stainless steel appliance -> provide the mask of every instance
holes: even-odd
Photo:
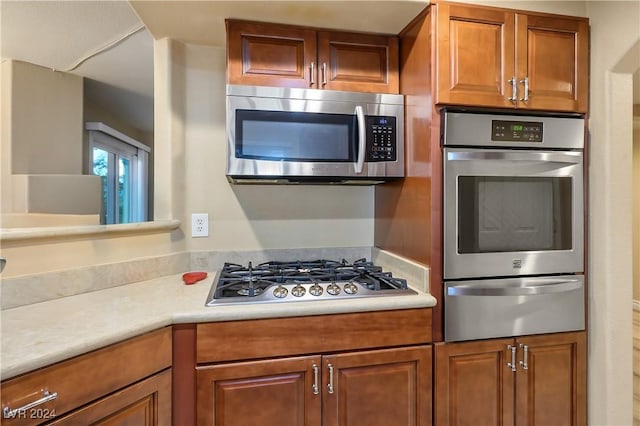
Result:
[[[444,115],[443,161],[444,179],[444,282],[445,340],[450,341],[560,331],[584,329],[584,282],[581,274],[584,270],[583,146],[584,142],[584,118],[578,117],[504,115],[448,111]]]
[[[227,129],[228,151],[226,175],[230,181],[236,183],[317,183],[372,184],[404,176],[404,108],[402,95],[360,93],[312,89],[227,85]]]
[[[351,263],[344,261],[322,260],[280,262],[274,261],[254,265],[250,262],[246,266],[229,263],[225,263],[223,267],[217,274],[206,302],[207,306],[230,303],[253,303],[331,300],[350,298],[404,295],[418,294],[408,287],[406,280],[395,277],[365,259],[360,259]]]
[[[584,281],[582,275],[551,275],[553,276],[501,278],[463,281],[449,281],[445,283],[444,309],[445,313],[445,341],[455,341],[514,336],[577,330],[583,330],[585,326],[584,301]]]

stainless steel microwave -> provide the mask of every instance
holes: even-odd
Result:
[[[227,85],[227,131],[228,149],[226,175],[229,181],[235,183],[309,183],[374,184],[404,176],[404,104],[402,95],[362,93],[313,89]]]

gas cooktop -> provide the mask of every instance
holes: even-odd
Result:
[[[216,276],[205,305],[211,306],[223,303],[251,303],[325,300],[351,298],[418,294],[408,287],[406,280],[394,277],[390,272],[384,272],[382,268],[363,258],[350,263],[345,260],[339,261],[320,259],[321,260],[281,262],[273,261],[254,265],[250,262],[245,266],[226,262]]]

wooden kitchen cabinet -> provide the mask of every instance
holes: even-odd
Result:
[[[231,84],[309,88],[384,93],[398,93],[398,38],[391,36],[333,31],[318,31],[308,28],[287,25],[227,20],[227,81]]]
[[[363,352],[355,352],[323,356],[323,420],[322,425],[352,426],[431,425],[432,371],[432,346],[420,346]]]
[[[588,82],[589,28],[587,19],[441,2],[436,5],[437,34],[436,39],[437,74],[436,103],[462,105],[540,110],[587,112],[588,104]]]
[[[90,424],[121,425],[131,424],[165,426],[171,425],[171,370],[172,360],[171,329],[167,327],[143,335],[4,381],[1,386],[3,411],[3,425],[34,425],[52,422],[46,424],[67,425]],[[42,397],[45,390],[52,395],[56,393],[56,398],[31,408],[22,408]]]
[[[181,377],[174,379],[174,423],[181,426],[198,425],[236,426],[254,424],[265,426],[306,425],[429,426],[432,420],[431,390],[432,340],[432,308],[397,310],[191,324],[174,326],[174,369]],[[333,394],[328,388],[333,383]]]
[[[254,361],[197,367],[197,424],[214,424],[220,426],[242,426],[249,425],[274,426],[348,426],[431,425],[431,346],[414,347]]]
[[[197,425],[233,426],[258,425],[267,426],[320,426],[321,402],[320,396],[314,394],[314,371],[320,369],[321,361],[320,356],[277,359],[199,367],[196,372],[197,380]]]
[[[435,401],[435,426],[480,424],[487,425],[545,426],[549,425],[586,426],[586,332],[572,332],[505,339],[440,344],[435,346],[435,383],[434,387]]]
[[[97,424],[108,426],[125,426],[129,425],[144,426],[171,426],[171,371],[167,370],[140,382],[129,386],[97,401],[70,414],[57,419],[47,425],[66,426]]]

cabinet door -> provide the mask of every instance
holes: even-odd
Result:
[[[439,344],[435,346],[435,426],[444,426],[480,425],[487,426],[508,426],[514,424],[514,374],[509,364],[512,359],[510,345],[514,344],[513,339],[494,340]]]
[[[436,103],[443,104],[471,105],[514,108],[516,103],[510,100],[513,94],[510,81],[515,75],[514,44],[515,40],[514,25],[514,13],[503,10],[441,3],[436,5],[437,11],[437,43],[436,47],[437,65],[437,88]]]
[[[136,384],[129,386],[81,409],[47,424],[59,426],[86,425],[121,426],[133,425],[146,426],[171,426],[171,370],[166,370],[165,372],[157,374]],[[30,415],[37,415],[38,411],[34,410]]]
[[[559,426],[579,426],[586,425],[586,332],[577,332],[517,338],[519,358],[519,364],[516,376],[516,426],[552,425]]]
[[[321,416],[321,397],[319,388],[321,357],[310,356],[228,364],[212,366],[197,367],[197,425],[234,426],[258,425],[263,426],[320,426]],[[315,392],[314,384],[318,386]]]
[[[588,55],[589,35],[588,22],[583,20],[558,17],[518,14],[516,20],[517,43],[516,42],[519,107],[532,109],[587,112],[588,104]],[[525,77],[528,85],[528,95],[525,99]]]
[[[431,424],[431,372],[432,348],[427,346],[340,354],[323,357],[323,426],[425,426]]]
[[[318,60],[320,88],[329,89],[381,93],[398,93],[399,89],[398,62],[398,39],[394,36],[388,36],[322,31],[318,33]]]
[[[230,84],[294,87],[306,88],[310,87],[317,88],[316,69],[316,34],[313,30],[289,26],[227,20],[227,79]],[[311,71],[313,61],[314,72]]]

